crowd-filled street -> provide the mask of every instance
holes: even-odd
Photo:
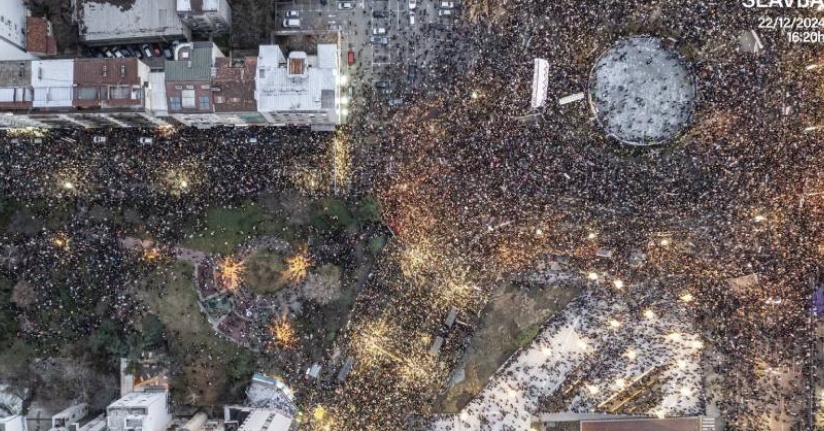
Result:
[[[633,401],[636,414],[655,417],[717,414],[731,430],[813,429],[814,393],[821,382],[814,354],[816,318],[810,307],[813,291],[820,283],[824,236],[824,145],[821,136],[822,81],[816,45],[792,45],[779,33],[759,32],[765,48],[752,54],[741,47],[760,16],[736,3],[693,0],[660,4],[637,1],[558,2],[466,0],[457,7],[453,25],[445,29],[426,21],[409,36],[439,39],[416,52],[400,51],[407,60],[394,74],[391,66],[380,66],[380,74],[406,101],[394,106],[366,75],[357,75],[347,124],[333,134],[311,133],[301,128],[268,128],[53,130],[14,129],[0,132],[0,190],[9,229],[0,239],[7,261],[3,271],[34,285],[39,299],[14,303],[23,321],[15,337],[55,352],[58,340],[88,336],[101,326],[91,311],[64,317],[56,306],[81,297],[80,311],[96,309],[133,326],[130,311],[140,299],[117,290],[150,271],[127,257],[124,238],[149,238],[170,251],[184,240],[186,222],[212,206],[234,206],[272,191],[295,190],[307,196],[351,199],[374,194],[382,207],[381,222],[392,237],[362,278],[349,317],[325,357],[323,375],[314,383],[290,374],[307,430],[525,430],[535,418],[548,413],[606,411],[627,387],[641,381],[647,393]],[[585,101],[559,106],[558,98],[587,90],[595,62],[620,39],[641,34],[655,34],[680,56],[696,83],[691,115],[678,113],[684,128],[663,144],[643,149],[625,145],[606,134]],[[534,269],[550,257],[562,257],[569,272],[587,284],[577,301],[541,326],[460,412],[453,415],[432,409],[457,371],[497,283]],[[534,57],[549,60],[549,98],[544,108],[529,109]],[[360,234],[338,232],[330,256],[346,255]],[[54,287],[50,268],[57,266],[76,284],[67,293]],[[131,210],[141,215],[140,231],[124,231],[121,216]],[[407,66],[419,60],[421,71],[410,86]],[[33,223],[28,213],[45,215],[49,223]],[[77,275],[59,264],[84,265]],[[255,232],[236,232],[245,239],[256,238]],[[348,376],[337,373],[351,359]],[[323,235],[311,232],[309,246]],[[94,215],[102,207],[114,216]],[[169,264],[159,260],[149,270]]]

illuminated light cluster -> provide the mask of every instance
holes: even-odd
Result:
[[[287,267],[285,273],[287,279],[293,282],[298,282],[303,280],[307,275],[309,270],[312,266],[313,263],[306,247],[304,247],[299,253],[291,257],[286,260]]]
[[[245,270],[245,265],[243,261],[237,260],[231,257],[224,258],[218,266],[218,280],[224,288],[231,291],[237,289],[241,282],[243,274]]]
[[[275,319],[271,327],[271,332],[275,342],[278,346],[286,348],[292,347],[296,341],[296,334],[291,324],[285,316],[279,319]]]

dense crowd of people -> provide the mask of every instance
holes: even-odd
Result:
[[[778,35],[760,34],[767,49],[754,55],[742,48],[743,30],[755,27],[754,16],[734,4],[692,0],[670,4],[624,1],[566,3],[520,0],[501,3],[466,0],[453,27],[423,25],[416,37],[437,37],[441,42],[430,47],[407,104],[386,108],[381,94],[363,88],[352,104],[348,125],[341,130],[351,153],[351,193],[376,192],[384,207],[384,221],[396,236],[360,296],[333,362],[353,357],[354,369],[341,383],[331,374],[306,403],[324,406],[338,430],[390,430],[432,427],[428,419],[453,372],[459,371],[465,349],[496,284],[511,275],[532,271],[548,254],[564,256],[575,271],[621,282],[624,319],[641,314],[652,299],[693,297],[690,302],[669,305],[688,308],[711,360],[700,387],[689,386],[706,405],[713,404],[733,429],[767,429],[774,420],[806,425],[816,355],[812,349],[811,286],[819,282],[823,220],[821,140],[804,129],[816,121],[818,75],[802,75],[807,64],[815,61],[813,48],[789,45]],[[150,217],[152,237],[172,244],[180,239],[182,221],[211,205],[225,204],[303,180],[307,171],[317,171],[331,184],[330,137],[296,129],[182,129],[174,130],[50,131],[35,144],[31,131],[4,133],[0,164],[3,195],[27,207],[74,213],[58,231],[82,232],[96,206],[133,208]],[[587,89],[592,63],[620,37],[646,32],[669,40],[684,57],[699,88],[690,125],[669,143],[650,149],[630,149],[609,138],[592,119],[587,102],[558,106],[557,98]],[[530,111],[533,57],[550,60],[549,102],[543,109]],[[18,245],[55,237],[22,229],[7,241]],[[573,408],[545,400],[530,405],[529,414],[548,413],[547,408]],[[755,274],[758,281],[738,290],[730,280]],[[666,280],[655,298],[642,288],[652,280]],[[586,376],[616,376],[589,362]],[[109,138],[105,145],[92,144],[91,137],[102,132]],[[451,429],[503,429],[481,420],[476,427]],[[443,341],[437,354],[429,354],[436,337]],[[454,308],[459,324],[444,324]],[[400,89],[407,73],[392,75]],[[153,135],[153,144],[140,144],[140,136]],[[605,353],[615,347],[608,341],[599,346]],[[116,261],[98,267],[113,272]]]

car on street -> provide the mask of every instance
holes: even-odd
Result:
[[[387,11],[385,10],[377,10],[373,11],[373,17],[378,18],[388,18],[389,15]]]
[[[338,5],[338,9],[350,9],[354,8],[354,3],[352,2],[339,2]]]
[[[373,28],[373,30],[372,34],[375,35],[385,35],[386,33],[386,29],[381,27],[377,28]]]
[[[381,44],[385,45],[388,44],[388,38],[385,36],[374,36],[370,39],[373,44]]]
[[[416,0],[409,0],[408,6],[409,10],[414,10],[416,7]]]
[[[296,28],[300,27],[300,20],[298,19],[288,19],[288,18],[283,20],[283,27],[286,28]]]
[[[142,137],[139,139],[139,143],[149,145],[147,144],[152,144],[153,140],[153,138],[149,137]]]
[[[399,98],[397,99],[392,99],[388,101],[389,106],[392,106],[401,105],[405,103],[404,99]]]
[[[355,53],[350,49],[347,54],[347,62],[349,66],[351,66],[356,62]]]
[[[439,5],[440,8],[443,9],[450,9],[454,8],[454,2],[450,1],[441,1]]]
[[[388,89],[390,86],[389,82],[385,81],[379,81],[375,83],[375,87],[379,89]]]
[[[249,137],[244,141],[248,144],[252,144],[253,145],[258,143],[258,141],[256,137]]]
[[[416,16],[415,12],[411,11],[409,13],[409,25],[415,25],[416,17]]]
[[[451,9],[442,9],[438,11],[438,16],[452,16],[453,14]]]
[[[286,18],[298,18],[300,15],[299,11],[294,10],[290,10],[286,12]]]
[[[104,136],[94,136],[93,139],[93,143],[99,144],[100,143],[105,143],[107,140],[108,139]]]

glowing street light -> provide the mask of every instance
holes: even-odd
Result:
[[[650,309],[648,309],[643,312],[643,316],[648,319],[654,319],[655,317],[655,313]]]
[[[593,232],[591,232],[587,235],[587,239],[592,240],[593,240],[597,237],[597,233]]]
[[[760,223],[766,221],[766,217],[764,215],[758,214],[760,215],[756,215],[753,220],[757,223]]]
[[[597,273],[593,272],[589,272],[587,276],[588,279],[592,281],[597,281],[599,277]]]
[[[693,295],[692,295],[689,293],[684,293],[680,298],[682,302],[688,303],[692,302],[694,299]]]
[[[70,181],[65,181],[62,183],[62,187],[67,190],[71,190],[75,189],[75,185]]]
[[[618,320],[612,319],[609,322],[609,326],[613,328],[618,328],[622,325],[621,324]]]
[[[809,127],[805,127],[803,130],[804,133],[810,133],[820,129],[821,126],[807,126]]]
[[[631,349],[626,352],[626,356],[631,360],[633,360],[637,358],[637,353],[635,350]]]
[[[626,383],[625,379],[621,378],[620,378],[616,380],[616,385],[619,389],[623,389],[626,387]]]
[[[613,284],[616,289],[623,289],[624,285],[623,281],[619,279],[617,279],[613,281]]]
[[[671,243],[672,242],[668,239],[665,238],[660,241],[660,245],[665,247],[670,245]]]
[[[599,393],[600,391],[600,390],[597,386],[593,385],[587,385],[587,389],[591,395],[595,395]]]

